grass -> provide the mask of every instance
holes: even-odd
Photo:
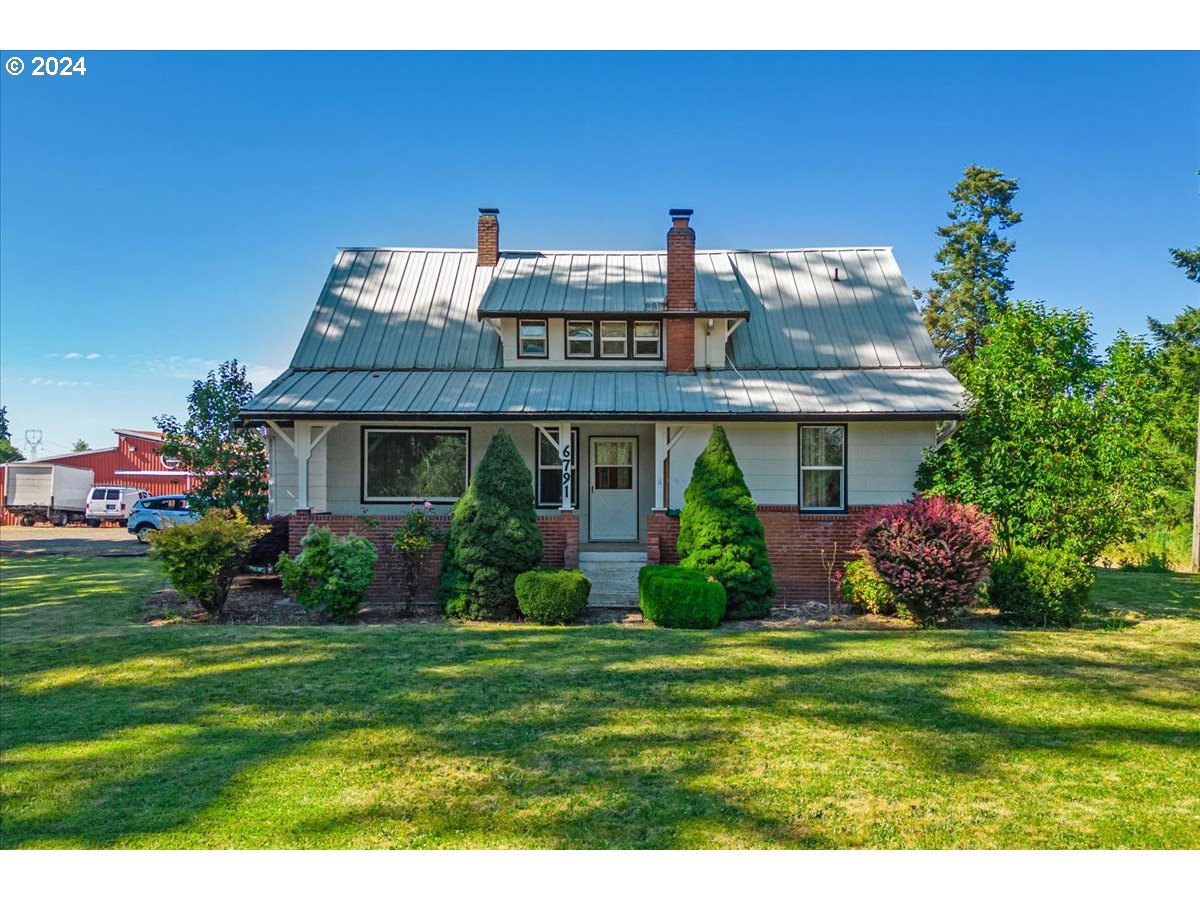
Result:
[[[157,580],[151,564],[142,559],[4,559],[0,623],[0,847],[1198,847],[1200,831],[1200,579],[1188,575],[1100,572],[1095,594],[1102,604],[1132,616],[1096,616],[1091,628],[1063,631],[721,630],[703,633],[615,627],[399,626],[337,628],[151,627],[134,624],[137,602]]]

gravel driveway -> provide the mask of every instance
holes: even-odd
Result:
[[[119,557],[124,556],[141,556],[147,554],[147,548],[123,528],[45,527],[0,526],[0,555],[54,555]]]

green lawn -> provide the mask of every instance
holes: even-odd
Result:
[[[622,627],[406,626],[336,628],[152,627],[135,624],[138,600],[157,578],[143,559],[4,559],[0,625],[0,846],[11,847],[1198,847],[1200,836],[1200,579],[1184,575],[1100,573],[1096,597],[1108,605],[1138,612],[1138,622],[1062,632],[1010,631],[721,630],[702,634]]]

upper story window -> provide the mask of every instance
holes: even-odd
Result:
[[[524,358],[546,358],[548,354],[548,329],[546,320],[528,319],[521,319],[518,325],[518,356]]]
[[[661,357],[661,323],[657,321],[633,322],[633,357],[640,358],[657,359]]]
[[[566,324],[566,355],[570,358],[592,358],[595,354],[595,323],[590,320],[568,320]]]
[[[624,321],[601,321],[600,326],[601,348],[601,358],[628,358],[628,323]]]
[[[661,321],[630,321],[622,319],[568,319],[565,323],[565,355],[566,359],[639,360],[661,359],[663,347]]]
[[[815,426],[800,426],[800,506],[803,511],[840,511],[845,509],[845,425],[819,425]]]

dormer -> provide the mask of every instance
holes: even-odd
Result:
[[[728,252],[695,252],[695,235],[690,226],[691,210],[672,209],[666,251],[577,251],[503,252],[498,249],[498,210],[481,210],[479,266],[494,261],[494,272],[476,313],[497,331],[503,344],[503,368],[610,369],[663,369],[674,372],[725,368],[727,337],[750,313]]]

